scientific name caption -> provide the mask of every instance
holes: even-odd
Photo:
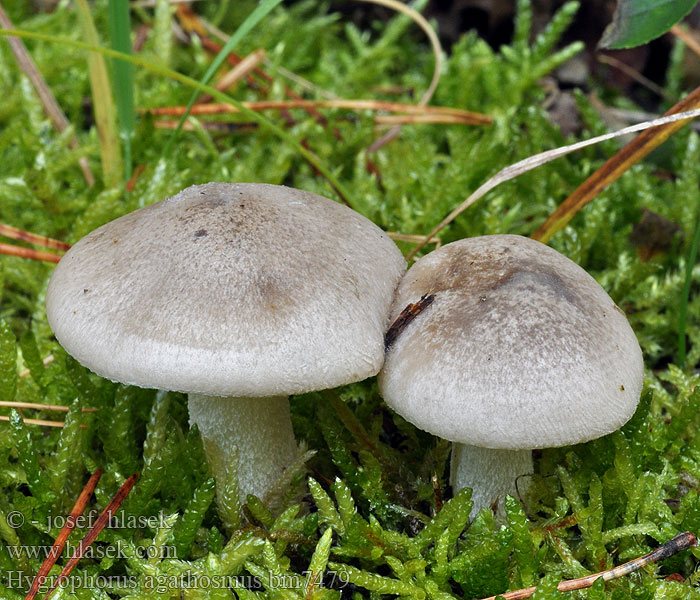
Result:
[[[150,574],[139,577],[134,575],[97,575],[85,572],[72,574],[61,580],[58,587],[73,594],[77,589],[106,590],[145,590],[157,593],[164,593],[175,590],[202,590],[229,589],[238,598],[237,590],[265,591],[286,589],[306,592],[314,574],[308,571],[298,574],[279,574],[268,572],[264,581],[252,575],[212,575],[187,571],[179,574]],[[349,585],[349,575],[343,572],[325,571],[322,575],[314,577],[314,587],[319,588],[323,587],[339,589]],[[35,575],[28,575],[21,571],[6,571],[2,578],[8,589],[28,590],[34,581]],[[47,593],[58,580],[58,575],[44,576],[40,583],[39,593]]]

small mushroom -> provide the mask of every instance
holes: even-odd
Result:
[[[111,380],[141,386],[189,393],[190,420],[199,426],[219,489],[237,447],[241,497],[251,493],[262,497],[297,455],[287,396],[352,383],[376,374],[384,361],[383,338],[394,290],[405,269],[405,261],[394,243],[375,224],[341,204],[311,193],[275,185],[212,183],[188,188],[173,197],[138,210],[102,226],[83,238],[62,258],[51,279],[46,301],[49,324],[63,347],[86,367]]]
[[[389,329],[387,356],[379,378],[379,389],[388,405],[417,427],[454,442],[451,478],[455,490],[472,486],[475,511],[515,492],[516,477],[532,472],[531,449],[577,444],[608,434],[623,425],[635,412],[644,379],[641,349],[625,316],[596,281],[574,262],[539,242],[515,235],[493,235],[452,242],[418,260],[400,282],[392,310],[393,320],[410,308],[411,319],[398,334]]]

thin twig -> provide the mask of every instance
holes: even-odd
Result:
[[[102,470],[98,469],[90,478],[80,494],[70,514],[66,520],[64,525],[56,539],[49,554],[45,559],[32,583],[30,589],[24,600],[34,600],[39,591],[40,587],[44,584],[46,577],[64,549],[68,537],[75,527],[78,517],[82,515],[91,497],[102,474]]]
[[[47,600],[58,587],[65,581],[82,557],[85,551],[95,540],[98,536],[108,525],[110,520],[115,512],[126,498],[133,487],[139,474],[135,474],[129,477],[96,520],[94,525],[79,543],[72,557],[68,560],[50,589],[42,600]]]
[[[42,410],[61,412],[68,412],[71,407],[64,405],[45,404],[28,402],[12,401],[0,401],[0,407],[8,407],[20,409],[20,408]],[[87,413],[93,413],[98,411],[98,408],[82,408],[80,412]]]
[[[602,63],[617,69],[636,81],[641,85],[668,101],[672,102],[676,100],[661,87],[643,75],[633,68],[622,61],[612,56],[605,54],[598,54],[597,60]]]
[[[217,54],[222,50],[222,46],[211,40],[206,35],[206,30],[199,16],[186,5],[178,5],[177,11],[177,15],[187,30],[197,34],[202,42],[203,47],[213,53]],[[274,83],[273,78],[262,69],[257,66],[253,71],[254,74],[264,81],[270,84]],[[259,85],[251,73],[246,78],[253,89],[257,88],[260,93],[265,94],[270,90]],[[235,66],[243,60],[241,56],[232,51],[227,57],[227,61],[231,64]],[[313,109],[307,109],[307,112],[316,119],[322,125],[326,124],[325,118]],[[284,93],[289,97],[295,99],[301,99],[290,87],[284,86]],[[289,127],[294,124],[294,119],[284,111],[282,113]],[[230,39],[228,35],[223,37],[227,41]]]
[[[285,68],[275,64],[267,58],[264,58],[264,67],[272,69],[279,75],[287,79],[301,87],[328,99],[336,99],[338,96],[328,91],[299,75]],[[199,21],[209,34],[213,35],[225,43],[230,37],[218,28],[205,19],[200,16]]]
[[[219,80],[215,86],[219,91],[225,91],[239,82],[243,78],[247,76],[250,72],[255,70],[264,59],[266,55],[264,49],[257,49],[242,59],[232,70],[227,73]]]
[[[487,115],[450,107],[428,106],[361,99],[339,99],[337,100],[309,100],[241,102],[244,107],[254,111],[290,109],[297,108],[319,108],[380,111],[382,110],[415,115],[430,115],[453,116],[475,125],[488,125],[492,123],[492,118]],[[211,103],[192,106],[190,114],[198,116],[222,114],[226,113],[233,114],[240,112],[237,107],[231,104],[219,103]],[[182,106],[172,106],[144,109],[140,110],[156,115],[179,116],[185,113],[186,107]]]
[[[629,574],[649,564],[663,560],[679,552],[698,545],[698,538],[693,532],[684,532],[676,536],[655,550],[643,556],[613,568],[580,578],[560,582],[557,589],[563,592],[589,588],[599,579],[609,581]],[[531,597],[538,588],[530,587],[480,599],[484,600],[495,600],[499,598],[503,600],[520,600]]]
[[[152,8],[157,6],[157,0],[133,0],[129,3],[131,7],[147,8]],[[205,0],[168,0],[169,4],[173,5],[176,4],[182,4],[184,3],[189,4],[193,2],[199,2]]]
[[[240,123],[222,122],[200,121],[196,126],[189,120],[182,125],[182,131],[195,131],[199,127],[203,130],[230,133],[236,133],[257,130],[259,124],[250,122]],[[160,129],[168,129],[172,130],[177,129],[180,121],[174,120],[158,120],[153,122],[154,127]]]
[[[65,423],[61,421],[56,421],[36,419],[31,419],[22,417],[24,423],[28,425],[33,425],[49,427],[60,428],[64,427]],[[4,416],[0,416],[0,422],[10,422],[10,417]],[[87,425],[81,424],[78,426],[81,428],[87,428]]]
[[[0,235],[9,238],[30,243],[51,249],[66,251],[72,246],[65,242],[25,231],[0,222]]]
[[[473,117],[469,116],[468,118],[462,117],[455,115],[445,115],[429,113],[428,114],[408,115],[383,115],[374,117],[375,123],[383,125],[412,124],[459,124],[474,125]]]
[[[265,56],[265,51],[259,48],[247,56],[222,77],[215,85],[216,89],[221,91],[225,91],[238,83],[241,79],[245,78],[256,68],[260,65]],[[198,100],[198,104],[204,104],[209,102],[213,98],[207,94],[202,94]]]
[[[683,41],[686,46],[697,55],[700,56],[700,44],[690,33],[686,31],[680,26],[677,24],[671,27],[671,33]]]
[[[418,243],[422,241],[424,236],[415,234],[406,234],[394,232],[386,232],[387,236],[391,239],[397,241],[402,241],[412,243]],[[440,248],[442,240],[439,238],[435,237],[430,239],[428,243],[432,243],[435,244],[435,249]]]
[[[36,260],[57,263],[61,260],[61,255],[36,250],[3,243],[0,243],[0,254],[3,254]]]
[[[57,102],[22,41],[16,37],[8,37],[8,41],[18,64],[30,81],[41,102],[45,112],[52,122],[54,129],[60,133],[70,127],[70,123]],[[94,185],[95,179],[86,157],[80,157],[78,161],[86,181],[90,187]],[[14,29],[13,24],[4,10],[0,1],[0,25],[6,29]],[[71,135],[69,142],[70,148],[75,149],[80,148],[76,135]]]

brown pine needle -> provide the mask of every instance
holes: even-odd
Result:
[[[673,101],[675,98],[668,94],[663,88],[652,81],[624,62],[612,56],[605,54],[599,54],[596,59],[601,63],[617,69],[654,93],[669,101]]]
[[[396,241],[400,241],[412,243],[418,243],[423,240],[424,236],[420,235],[412,234],[406,234],[395,232],[386,232],[387,236],[391,239]],[[435,250],[441,246],[441,238],[433,237],[427,242],[435,244]]]
[[[634,161],[642,159],[641,151],[647,153],[666,139],[690,120],[700,116],[700,109],[687,110],[694,100],[700,107],[700,87],[689,96],[674,107],[674,111],[682,106],[685,111],[666,115],[654,120],[634,125],[606,134],[536,154],[503,168],[480,186],[426,235],[423,239],[407,256],[407,260],[412,260],[419,251],[435,236],[468,208],[497,186],[558,158],[592,145],[643,130],[654,142],[654,146],[649,145],[643,146],[639,153],[628,157],[631,163],[624,165],[627,169]],[[556,217],[561,220],[550,226],[549,237],[568,222],[575,210],[565,206],[566,200],[548,220],[548,222]],[[546,227],[544,226],[532,237],[544,242],[543,237],[535,237]],[[652,136],[655,129],[661,130],[657,138]],[[632,145],[645,134],[641,134],[630,144]],[[619,152],[617,156],[631,146],[629,144]],[[621,171],[613,173],[619,177]],[[592,175],[584,184],[593,179]],[[566,215],[559,217],[560,211]],[[609,160],[599,171],[610,162]],[[585,201],[590,201],[591,197]]]
[[[250,72],[255,70],[266,57],[265,49],[257,49],[243,59],[230,71],[223,76],[216,84],[216,89],[223,91],[236,85],[239,81],[247,76]]]
[[[22,417],[24,423],[28,425],[34,425],[48,427],[61,428],[65,426],[64,422],[60,421],[56,421],[37,419],[31,419]],[[10,422],[10,418],[6,416],[0,416],[0,422]],[[87,425],[81,424],[78,426],[81,428],[87,428]]]
[[[203,22],[195,12],[188,5],[178,5],[176,14],[182,25],[186,31],[196,33],[199,37],[204,48],[213,53],[217,54],[224,47],[209,39],[206,34],[206,29]],[[259,78],[270,84],[274,83],[274,79],[260,67],[255,67],[252,72]],[[245,77],[252,88],[257,88],[260,93],[266,94],[268,90],[259,85],[251,73]],[[326,125],[326,120],[322,115],[313,109],[306,109],[309,115],[313,116],[321,125]],[[241,56],[232,51],[227,57],[227,61],[231,64],[235,66],[242,61]],[[302,99],[290,88],[284,85],[284,92],[286,96],[297,100]],[[290,126],[293,124],[293,119],[285,111],[281,111],[283,116]],[[229,38],[225,36],[227,42]]]
[[[700,56],[700,43],[688,32],[676,23],[670,30],[673,35],[682,40],[687,47],[697,55]]]
[[[255,130],[257,129],[257,123],[245,123],[213,122],[201,121],[195,126],[191,121],[185,121],[182,126],[182,130],[187,131],[194,131],[199,127],[207,131],[211,131],[229,133],[236,133]],[[179,121],[175,120],[159,120],[153,122],[153,127],[161,129],[170,129],[175,130],[179,125]]]
[[[55,357],[51,354],[44,359],[43,358],[43,363],[45,366],[51,363],[55,360]],[[29,368],[25,369],[19,373],[18,377],[22,378],[28,376],[31,372]]]
[[[41,103],[55,130],[60,133],[69,127],[70,123],[57,102],[22,41],[15,37],[7,37],[8,42],[18,64],[31,83]],[[78,161],[88,186],[92,186],[95,180],[86,157],[81,157]],[[13,29],[14,26],[0,3],[0,25],[5,29]],[[69,141],[70,148],[77,149],[79,145],[76,135],[72,135]]]
[[[554,234],[567,225],[570,220],[586,205],[591,201],[604,189],[619,178],[628,170],[686,124],[688,120],[680,120],[644,131],[623,147],[590,176],[552,213],[538,230],[532,235],[533,239],[546,243]],[[672,107],[664,116],[700,108],[700,86],[694,91]]]
[[[19,409],[31,409],[52,411],[59,412],[68,412],[71,407],[63,405],[45,404],[28,402],[12,401],[0,401],[0,407],[9,407]],[[98,408],[82,408],[80,412],[89,413],[97,412]]]
[[[135,474],[129,477],[96,520],[94,525],[79,543],[72,557],[68,560],[50,589],[42,600],[47,600],[60,585],[66,580],[85,552],[109,523],[113,515],[125,499],[135,484],[138,474]]]
[[[215,85],[217,90],[224,91],[237,85],[240,80],[249,77],[256,67],[257,68],[264,59],[266,55],[264,49],[258,49],[244,58],[229,71],[223,75]],[[196,102],[199,104],[204,104],[212,101],[212,96],[208,94],[201,94]]]
[[[102,474],[102,470],[98,469],[90,478],[80,494],[72,510],[52,547],[51,551],[42,564],[24,600],[34,600],[44,582],[46,577],[64,549],[67,539],[75,527],[77,518],[82,515],[91,497]]]
[[[340,99],[336,100],[304,100],[243,102],[242,105],[254,111],[273,110],[282,110],[296,108],[319,108],[380,111],[380,110],[417,115],[430,115],[451,116],[464,120],[461,122],[477,125],[488,125],[492,123],[492,117],[483,114],[449,107],[429,106],[359,99]],[[213,103],[192,106],[191,114],[196,116],[221,114],[226,113],[238,113],[238,109],[230,104]],[[187,108],[183,106],[141,109],[157,116],[181,116]]]
[[[0,222],[0,235],[12,239],[23,241],[51,249],[63,251],[67,251],[71,247],[68,243],[22,230]]]
[[[693,532],[684,532],[676,536],[655,550],[643,556],[613,568],[597,573],[576,579],[563,581],[558,585],[558,590],[563,592],[588,588],[592,586],[596,580],[601,578],[606,582],[629,574],[649,564],[663,560],[679,552],[698,545],[698,538]],[[480,600],[494,600],[498,598],[504,600],[520,600],[531,597],[537,588],[531,587],[484,598]]]
[[[378,116],[374,118],[375,122],[379,124],[397,125],[402,124],[473,124],[472,117],[466,118],[455,115],[425,114],[421,115],[388,115]]]
[[[3,243],[0,243],[0,254],[3,254],[42,261],[58,263],[62,259],[60,255],[12,245]]]

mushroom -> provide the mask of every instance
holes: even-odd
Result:
[[[472,486],[475,511],[513,493],[517,476],[532,471],[531,449],[578,444],[607,434],[621,427],[635,412],[644,379],[641,349],[624,314],[591,276],[569,259],[541,243],[515,235],[491,235],[452,242],[418,260],[400,282],[392,310],[393,325],[387,333],[387,356],[379,377],[379,389],[388,405],[417,427],[454,442],[450,479],[455,490]]]
[[[77,242],[60,261],[50,281],[46,301],[48,322],[62,346],[84,366],[111,380],[139,386],[189,393],[190,420],[200,429],[219,490],[225,481],[227,464],[240,455],[238,476],[241,498],[251,493],[262,497],[296,458],[296,445],[290,417],[288,396],[362,380],[377,373],[384,359],[383,338],[393,294],[406,266],[402,254],[386,234],[364,217],[342,205],[312,193],[275,185],[212,183],[187,188],[171,198],[132,212],[99,228]]]

